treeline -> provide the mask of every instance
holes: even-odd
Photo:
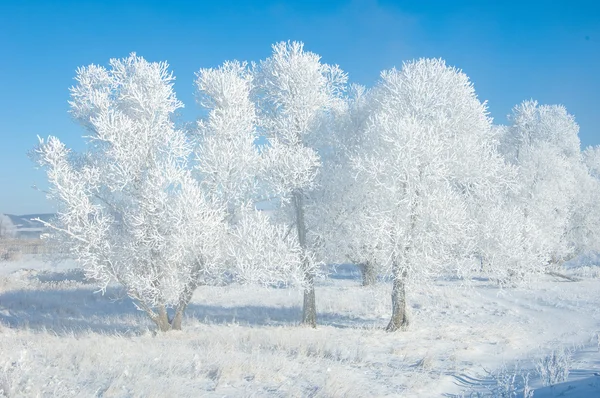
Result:
[[[386,330],[394,331],[407,326],[406,289],[439,277],[485,275],[504,285],[522,282],[584,251],[598,249],[600,225],[600,148],[580,149],[577,124],[562,106],[548,106],[529,101],[514,107],[509,126],[495,126],[466,75],[439,59],[420,59],[381,73],[379,82],[372,89],[350,83],[340,67],[322,63],[318,55],[304,50],[302,43],[284,42],[274,45],[271,57],[257,63],[226,62],[219,68],[198,70],[196,82],[197,100],[206,115],[194,125],[178,124],[174,115],[183,105],[173,92],[173,76],[165,62],[149,62],[134,54],[124,59],[112,59],[108,67],[92,65],[79,69],[71,93],[71,115],[86,131],[87,151],[73,154],[56,136],[40,140],[31,157],[47,170],[51,198],[58,206],[57,218],[50,223],[56,243],[82,264],[87,276],[99,282],[102,288],[115,281],[123,285],[134,302],[164,331],[181,328],[184,312],[197,287],[230,282],[295,285],[304,290],[302,323],[315,327],[317,323],[315,279],[322,276],[325,263],[354,262],[364,271],[366,284],[383,275],[393,278],[392,316]],[[257,209],[257,203],[269,207],[268,213]]]

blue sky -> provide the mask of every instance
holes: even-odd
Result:
[[[271,44],[283,40],[304,40],[307,49],[322,55],[325,62],[338,64],[349,73],[351,81],[372,86],[381,70],[401,65],[403,61],[421,57],[442,57],[450,64],[463,69],[471,78],[481,99],[488,100],[491,114],[501,124],[512,107],[523,100],[532,98],[547,104],[563,103],[580,124],[582,146],[600,145],[600,6],[594,1],[381,1],[367,0],[345,1],[151,1],[19,1],[1,0],[0,7],[0,212],[18,214],[53,211],[52,205],[32,185],[45,186],[43,172],[36,170],[26,154],[37,142],[36,136],[57,135],[75,150],[82,149],[81,129],[72,122],[67,113],[68,88],[72,86],[76,67],[93,63],[106,65],[110,58],[127,56],[132,50],[152,61],[168,60],[177,78],[176,87],[178,96],[186,105],[181,118],[192,119],[199,113],[193,98],[193,75],[199,68],[216,66],[228,59],[259,60],[269,56]]]

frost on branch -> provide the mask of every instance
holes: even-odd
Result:
[[[274,173],[270,166],[273,159],[260,152],[255,144],[258,135],[257,128],[258,120],[256,107],[251,95],[256,80],[245,64],[236,61],[224,63],[221,67],[213,69],[201,69],[197,75],[198,101],[209,111],[207,117],[199,121],[195,139],[195,176],[212,200],[226,208],[229,233],[225,242],[229,273],[241,282],[269,284],[292,283],[303,285],[300,266],[303,255],[297,243],[289,233],[290,227],[281,223],[276,225],[256,208],[256,203],[273,194],[272,179]]]
[[[16,236],[17,232],[15,225],[13,224],[11,220],[8,216],[4,214],[0,214],[0,240],[12,238]]]
[[[485,105],[478,101],[468,76],[436,59],[423,59],[405,64],[401,70],[394,69],[382,72],[380,82],[373,93],[377,106],[369,121],[367,150],[354,160],[354,169],[367,185],[371,196],[370,222],[364,224],[363,240],[372,242],[369,246],[378,248],[377,257],[382,268],[393,276],[394,284],[392,297],[393,313],[388,329],[392,331],[407,326],[405,288],[411,283],[422,283],[430,277],[447,272],[460,274],[469,270],[463,267],[464,259],[476,250],[477,244],[474,232],[473,206],[493,194],[493,187],[505,180],[500,157],[495,153],[491,124]]]
[[[586,148],[583,152],[583,161],[590,175],[600,180],[600,146],[595,146]]]
[[[294,236],[302,250],[305,287],[303,323],[316,327],[316,310],[314,289],[315,263],[313,257],[316,252],[312,231],[310,208],[315,199],[313,192],[321,163],[319,145],[327,134],[331,119],[337,112],[343,111],[345,105],[342,95],[345,90],[347,77],[338,67],[321,63],[318,55],[303,50],[303,43],[293,42],[282,42],[273,46],[273,55],[260,63],[255,67],[256,85],[254,96],[261,105],[260,112],[261,128],[269,140],[270,146],[264,149],[266,177],[276,194],[280,196],[282,205],[276,218],[296,227]]]
[[[372,245],[373,241],[364,239],[365,223],[371,222],[369,218],[371,193],[362,178],[357,178],[356,172],[352,168],[352,159],[368,149],[367,129],[370,115],[376,106],[372,98],[371,92],[359,85],[351,85],[346,100],[346,107],[340,115],[334,118],[328,134],[321,140],[320,152],[322,160],[322,171],[318,176],[318,184],[313,193],[316,205],[311,207],[310,215],[314,226],[313,234],[318,244],[319,254],[330,263],[342,263],[349,262],[359,265],[363,271],[363,285],[373,284],[379,271],[376,265],[377,260],[375,252],[377,248]]]
[[[564,107],[539,105],[534,101],[527,101],[515,107],[510,119],[512,123],[503,136],[505,155],[508,161],[518,167],[519,188],[513,199],[516,206],[522,210],[523,225],[529,226],[530,230],[523,232],[540,260],[535,266],[540,267],[550,264],[558,264],[573,255],[574,247],[568,236],[569,226],[577,193],[577,177],[581,164],[578,133],[579,129],[572,116],[567,113]]]
[[[341,96],[345,90],[347,75],[337,66],[320,63],[320,56],[311,52],[304,51],[303,44],[298,42],[281,42],[273,46],[273,53],[271,57],[261,62],[257,70],[258,74],[259,95],[265,100],[265,127],[270,134],[277,137],[282,143],[292,146],[301,145],[310,140],[314,134],[318,132],[318,125],[321,121],[321,113],[344,106]]]
[[[600,146],[586,148],[582,154],[582,163],[575,165],[576,187],[576,200],[574,201],[568,229],[568,238],[574,249],[574,254],[579,254],[589,251],[600,251]]]
[[[290,147],[274,138],[270,140],[270,146],[264,152],[264,161],[263,165],[265,178],[268,183],[273,195],[280,195],[286,198],[295,190],[306,189],[313,189],[321,163],[319,156],[315,150],[311,148],[302,146],[297,147]]]
[[[287,225],[279,224],[273,224],[267,215],[248,207],[242,210],[243,213],[232,232],[233,238],[230,245],[230,255],[236,262],[235,266],[237,279],[244,283],[258,283],[267,285],[292,284],[303,288],[305,284],[303,262],[303,253],[297,241]],[[313,258],[308,258],[309,262],[315,269],[310,272],[318,273],[318,265]]]
[[[50,195],[59,205],[56,223],[51,226],[69,244],[71,255],[82,263],[88,277],[98,280],[103,290],[113,279],[122,284],[141,309],[145,310],[161,330],[181,327],[181,316],[198,284],[223,277],[223,240],[227,233],[224,207],[207,196],[190,173],[188,163],[192,148],[183,132],[175,128],[172,121],[173,113],[182,106],[173,93],[173,78],[166,63],[151,63],[133,54],[126,59],[110,61],[110,69],[92,65],[78,70],[76,87],[72,88],[71,113],[88,131],[88,151],[75,158],[55,136],[41,141],[35,152],[38,163],[46,168],[51,187]],[[167,315],[167,307],[176,309],[172,318]]]
[[[255,106],[250,97],[250,93],[253,87],[253,77],[245,65],[238,62],[227,62],[217,69],[201,69],[197,74],[198,103],[209,111],[208,117],[199,121],[196,139],[197,143],[195,151],[195,168],[198,172],[197,176],[205,190],[217,200],[225,203],[231,215],[250,198],[257,197],[259,186],[256,177],[260,174],[262,165],[260,153],[254,143],[258,136],[256,128],[257,118]]]

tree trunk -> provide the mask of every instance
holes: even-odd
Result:
[[[200,262],[192,273],[192,279],[186,285],[180,297],[178,305],[177,305],[173,319],[171,321],[171,326],[172,330],[182,330],[182,321],[184,313],[188,305],[192,298],[194,293],[198,286],[197,278],[199,277],[198,273],[201,267],[201,263]]]
[[[363,263],[358,264],[359,269],[361,270],[362,280],[362,286],[371,286],[376,284],[377,280],[377,274],[375,268],[372,263],[367,261]]]
[[[385,331],[392,332],[402,329],[405,330],[409,325],[406,302],[406,293],[405,289],[407,274],[406,262],[410,261],[410,256],[412,245],[412,239],[417,223],[417,215],[418,199],[420,196],[419,190],[415,190],[414,195],[410,209],[410,222],[407,233],[405,237],[406,243],[404,247],[402,258],[395,257],[392,266],[393,281],[392,298],[392,316],[388,325]],[[421,180],[423,170],[419,169],[419,180]],[[405,183],[404,190],[407,192]]]
[[[166,332],[172,330],[182,330],[182,322],[184,313],[198,285],[199,284],[193,279],[187,283],[179,299],[179,303],[175,309],[175,313],[170,320],[167,309],[165,305],[159,305],[156,313],[152,309],[141,302],[141,307],[150,317],[157,327],[160,332]]]
[[[172,320],[171,321],[171,329],[174,330],[180,330],[182,329],[182,325],[183,315],[188,304],[190,300],[185,300],[185,298],[183,302],[182,300],[177,307],[174,315]]]
[[[151,317],[160,332],[167,332],[173,330],[182,330],[182,324],[183,316],[185,309],[187,305],[179,305],[176,309],[173,318],[169,318],[167,308],[163,305],[158,308],[158,313]]]
[[[315,328],[316,328],[317,324],[316,303],[314,284],[314,279],[312,275],[306,277],[309,278],[309,282],[308,282],[304,292],[303,310],[302,317],[302,324]]]
[[[181,330],[182,328],[183,310],[178,309],[175,314],[171,322],[171,330]]]
[[[389,323],[386,328],[386,331],[393,332],[401,329],[405,330],[409,325],[409,321],[406,306],[406,296],[405,285],[406,271],[401,272],[398,265],[394,264],[393,270],[394,276],[392,294],[392,316]]]
[[[315,328],[317,324],[316,306],[316,302],[314,284],[314,275],[309,268],[308,258],[306,255],[307,248],[306,235],[306,227],[304,215],[304,200],[303,193],[301,190],[297,190],[293,193],[296,221],[296,225],[299,243],[304,257],[303,262],[305,269],[306,286],[304,292],[302,324]]]
[[[168,317],[166,306],[163,305],[158,307],[158,313],[153,319],[158,328],[159,331],[164,332],[171,330],[171,326]]]

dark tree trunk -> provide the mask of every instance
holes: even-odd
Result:
[[[198,286],[197,280],[198,276],[198,272],[201,267],[200,262],[192,274],[192,280],[187,283],[180,297],[178,305],[177,305],[173,319],[171,321],[171,326],[172,330],[182,330],[182,322],[184,313],[188,305],[192,298],[194,293]]]
[[[303,308],[302,319],[302,324],[315,328],[316,328],[317,324],[316,304],[314,284],[314,279],[311,274],[310,276],[306,276],[310,279],[304,292]]]
[[[185,307],[178,306],[174,314],[173,318],[169,318],[168,312],[165,306],[160,306],[158,309],[158,313],[156,313],[151,317],[160,332],[167,332],[173,330],[182,330],[182,323]]]
[[[406,271],[400,272],[399,266],[394,265],[394,276],[392,294],[392,316],[389,323],[386,328],[386,331],[393,332],[402,329],[406,329],[409,325],[409,321],[407,312],[405,284]]]
[[[375,268],[371,262],[364,262],[357,265],[361,271],[362,279],[362,286],[371,286],[376,284],[377,280],[377,274]]]
[[[171,322],[171,330],[182,330],[182,323],[183,315],[183,311],[180,311],[176,312]]]
[[[186,306],[187,308],[187,303],[183,304],[180,304],[177,308],[174,315],[172,320],[171,321],[171,330],[182,330],[182,324],[183,316]]]
[[[414,195],[410,209],[410,222],[407,233],[405,237],[406,243],[401,257],[394,258],[392,266],[393,281],[392,298],[392,316],[388,325],[385,331],[392,332],[402,329],[405,330],[409,325],[409,320],[407,312],[406,297],[406,282],[408,273],[406,268],[407,262],[411,261],[412,238],[416,228],[418,215],[417,214],[418,201],[420,194],[418,190],[415,190]],[[421,180],[423,170],[419,169],[419,180]],[[405,192],[409,192],[406,189],[407,185],[405,183],[404,188]]]
[[[171,330],[171,326],[169,321],[168,316],[167,310],[165,306],[160,306],[158,309],[158,313],[153,319],[159,331],[164,332]]]
[[[299,190],[294,192],[293,196],[296,220],[296,225],[299,243],[304,255],[304,260],[306,285],[304,293],[302,320],[302,324],[315,328],[317,324],[316,306],[316,302],[314,284],[314,275],[309,269],[308,259],[306,255],[307,246],[306,237],[306,227],[304,215],[304,201],[303,192]]]
[[[172,318],[169,318],[168,312],[165,305],[159,305],[157,312],[155,312],[150,308],[144,305],[141,306],[148,314],[157,327],[160,332],[166,332],[172,330],[181,330],[182,326],[183,316],[188,304],[191,300],[194,292],[198,286],[197,281],[193,280],[187,283],[179,299],[179,301]]]

